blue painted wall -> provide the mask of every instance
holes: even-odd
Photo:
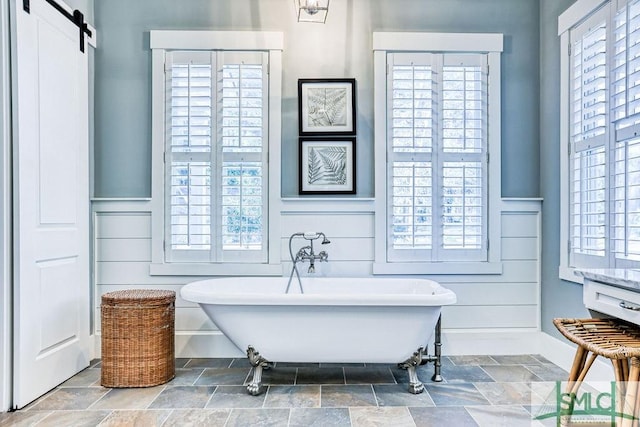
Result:
[[[358,172],[358,197],[374,197],[373,142],[373,55],[371,49],[371,32],[376,31],[497,32],[505,34],[505,50],[502,57],[502,183],[502,195],[506,197],[536,197],[540,195],[539,96],[539,0],[333,0],[326,24],[303,24],[295,22],[293,2],[289,0],[110,0],[95,2],[95,24],[98,30],[98,48],[96,52],[95,121],[95,197],[149,197],[151,193],[151,114],[149,29],[215,30],[266,30],[283,31],[285,38],[283,88],[282,190],[284,196],[297,196],[297,79],[313,77],[356,77],[358,86],[358,143],[357,150]]]
[[[293,3],[287,0],[110,0],[95,2],[95,23],[99,35],[96,53],[95,142],[95,196],[100,197],[149,197],[151,193],[150,70],[149,29],[227,30],[271,30],[284,32],[285,39],[283,87],[283,154],[282,187],[284,196],[297,196],[297,79],[312,77],[356,77],[358,84],[358,197],[373,197],[373,106],[371,32],[376,31],[499,32],[505,34],[505,50],[502,56],[502,196],[507,197],[543,197],[542,262],[542,328],[546,333],[557,334],[550,320],[554,317],[587,315],[582,302],[582,286],[558,279],[559,249],[559,39],[557,35],[557,17],[576,0],[374,0],[333,0],[326,25],[295,23]]]

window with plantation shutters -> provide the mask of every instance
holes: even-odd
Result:
[[[433,110],[434,97],[433,84],[432,56],[428,54],[415,55],[389,54],[389,62],[391,66],[389,75],[390,89],[388,94],[389,100],[389,156],[391,161],[388,163],[391,187],[390,196],[390,220],[391,260],[396,251],[409,252],[416,256],[418,251],[431,251],[433,243],[433,133],[434,129]],[[404,254],[399,254],[397,258],[403,258]]]
[[[200,251],[206,260],[205,254],[211,250],[212,151],[214,151],[215,136],[212,132],[212,125],[214,100],[211,53],[201,53],[173,52],[167,56],[166,79],[167,95],[167,144],[165,157],[168,174],[167,232],[171,252],[183,250]]]
[[[565,130],[561,135],[563,175],[567,181],[561,188],[561,235],[568,245],[561,253],[560,276],[568,280],[574,280],[572,270],[576,268],[638,268],[640,260],[640,28],[640,0],[610,0],[597,5],[576,5],[571,12],[571,20],[561,17],[561,46],[563,50],[562,85],[561,120]]]
[[[573,156],[572,166],[573,171],[570,183],[572,190],[571,208],[572,240],[573,251],[578,254],[603,257],[605,253],[605,207],[606,195],[605,152],[604,147],[576,152]]]
[[[421,261],[487,261],[487,229],[488,191],[486,178],[488,165],[487,136],[488,95],[487,80],[487,54],[409,53],[389,53],[387,82],[388,172],[390,177],[388,193],[388,260],[392,262]]]
[[[467,260],[476,251],[476,259],[487,259],[484,250],[487,239],[486,230],[487,188],[484,178],[487,172],[487,76],[486,56],[445,55],[442,76],[442,93],[441,97],[442,113],[442,183],[443,193],[441,197],[443,210],[442,215],[442,249],[459,252],[464,251],[462,256]]]
[[[570,144],[570,174],[569,185],[571,197],[569,223],[572,263],[589,263],[593,265],[604,265],[606,250],[606,207],[607,201],[606,156],[608,103],[607,34],[606,20],[604,16],[595,16],[571,33],[570,67],[571,71],[570,102],[571,109]]]
[[[573,96],[572,105],[573,109],[572,138],[574,143],[589,140],[595,140],[605,134],[607,109],[607,89],[606,85],[607,75],[606,23],[602,21],[592,27],[588,26],[585,34],[578,34],[572,46],[572,59],[573,83],[572,92]]]
[[[151,30],[150,37],[152,75],[151,88],[152,98],[151,125],[152,148],[151,261],[148,272],[152,275],[190,276],[281,275],[280,221],[269,221],[281,212],[280,160],[281,156],[282,62],[283,33],[273,31],[195,31]]]
[[[605,144],[607,105],[606,22],[600,19],[585,23],[584,28],[577,31],[571,48],[572,78],[572,153],[570,186],[572,195],[570,207],[571,211],[571,243],[574,258],[586,258],[583,262],[603,262],[597,259],[587,259],[594,256],[603,259],[605,253],[606,207]]]
[[[617,267],[629,267],[619,261],[640,261],[640,138],[633,138],[615,144],[614,177],[614,197],[613,251],[615,255]]]
[[[629,0],[620,4],[614,18],[613,37],[614,41],[613,64],[611,74],[613,138],[611,143],[613,147],[612,156],[613,219],[611,236],[614,267],[636,267],[640,257],[640,140],[637,136],[640,131],[640,0]]]
[[[640,0],[633,0],[623,5],[614,16],[613,43],[613,61],[611,74],[612,104],[612,119],[615,123],[615,129],[621,129],[639,122],[637,115],[640,111]]]
[[[268,145],[267,134],[268,113],[267,54],[261,52],[207,51],[174,51],[166,53],[165,66],[166,141],[164,158],[166,171],[165,253],[167,262],[265,262],[267,258],[267,149]]]

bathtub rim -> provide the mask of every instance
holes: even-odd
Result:
[[[408,306],[442,306],[455,304],[457,300],[456,294],[451,290],[430,279],[420,278],[400,278],[396,280],[428,283],[432,293],[332,293],[328,294],[318,293],[283,293],[287,282],[287,278],[257,278],[276,286],[282,286],[282,292],[262,292],[242,293],[225,291],[221,292],[211,292],[212,288],[202,289],[205,284],[221,283],[221,287],[232,281],[245,279],[256,281],[256,277],[236,276],[238,277],[212,278],[186,283],[180,290],[181,299],[199,304],[216,305],[286,306],[378,306],[383,307]],[[355,280],[359,279],[376,280],[376,277],[321,277],[312,280]],[[297,288],[297,283],[292,283],[292,287]],[[281,284],[275,280],[282,280]],[[303,287],[305,282],[303,277]]]

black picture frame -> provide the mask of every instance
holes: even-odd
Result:
[[[352,78],[336,78],[316,79],[298,79],[298,104],[299,136],[344,135],[356,135],[356,81]]]
[[[308,195],[351,194],[356,194],[356,137],[307,138],[303,137],[299,138],[299,195]]]

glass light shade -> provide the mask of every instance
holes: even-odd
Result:
[[[294,0],[297,14],[298,22],[307,22],[324,23],[328,12],[329,0]]]

